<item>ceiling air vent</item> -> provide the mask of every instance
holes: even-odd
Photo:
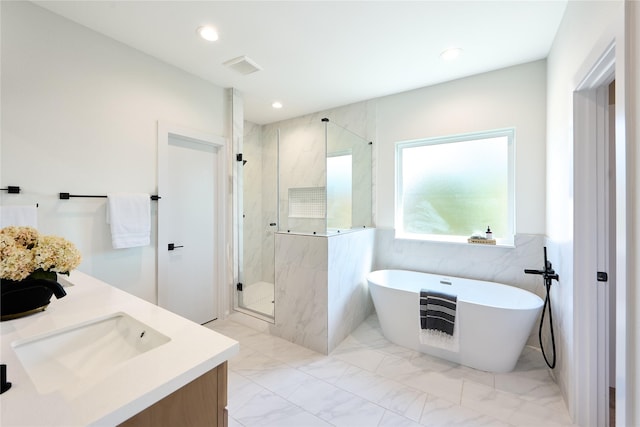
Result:
[[[223,63],[223,65],[228,67],[243,75],[247,75],[261,70],[262,68],[249,58],[245,56],[241,56],[236,58],[231,59]]]

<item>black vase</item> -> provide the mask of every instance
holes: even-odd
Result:
[[[66,293],[62,286],[56,281],[57,277],[55,273],[51,273],[54,279],[44,278],[36,278],[28,277],[22,281],[0,280],[1,297],[0,298],[0,316],[2,321],[13,319],[44,311],[49,304],[53,294],[57,299],[64,297]]]

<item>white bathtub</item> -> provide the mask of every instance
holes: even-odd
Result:
[[[367,278],[371,294],[384,336],[393,343],[480,370],[495,372],[509,372],[514,368],[541,310],[543,303],[542,299],[533,293],[511,286],[496,283],[401,270],[379,270],[369,274]],[[423,344],[420,339],[419,293],[421,289],[426,289],[454,294],[458,297],[456,319],[459,341],[459,351],[455,352]]]

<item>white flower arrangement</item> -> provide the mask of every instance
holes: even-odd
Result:
[[[33,227],[10,226],[0,230],[0,279],[15,281],[21,281],[33,274],[44,273],[54,273],[67,274],[81,263],[81,255],[73,243],[61,237],[48,235],[42,235]]]

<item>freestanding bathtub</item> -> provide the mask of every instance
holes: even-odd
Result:
[[[369,274],[367,278],[371,294],[384,336],[395,344],[480,370],[494,372],[509,372],[514,368],[544,303],[537,295],[522,289],[497,283],[402,270],[379,270]],[[457,352],[424,344],[420,341],[419,297],[421,289],[456,294],[458,299],[455,326],[458,330],[459,347]]]

